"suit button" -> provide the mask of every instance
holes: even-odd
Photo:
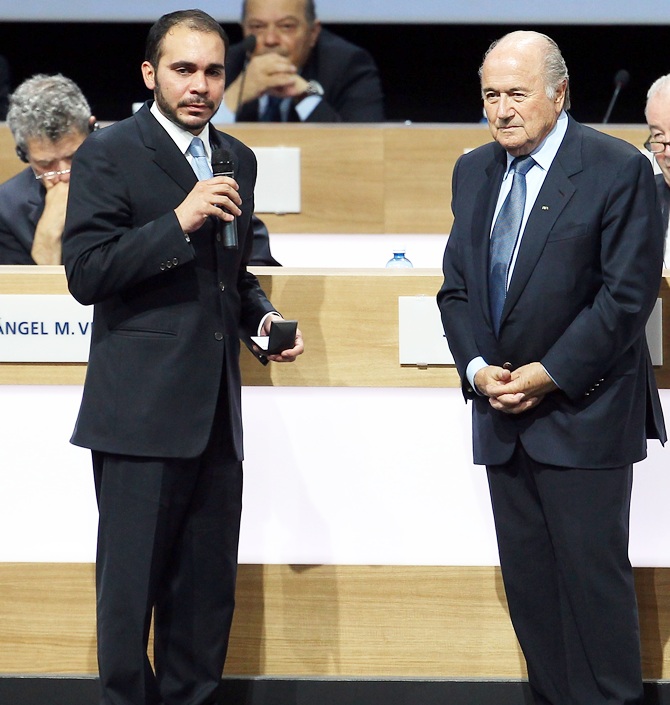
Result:
[[[173,258],[172,262],[174,265],[178,265],[179,264],[179,260],[176,256],[175,258]]]
[[[503,369],[510,371],[513,369],[513,366],[511,362],[506,362],[502,365]]]
[[[169,269],[173,266],[171,261],[169,260],[168,260],[165,265],[167,269]]]
[[[225,286],[224,282],[219,282],[219,287],[222,292],[225,291]]]
[[[219,232],[217,232],[216,237],[217,242],[221,242],[222,240],[222,234]]]
[[[223,340],[223,333],[219,331],[216,331],[214,335],[214,336],[217,341],[219,341]]]
[[[161,271],[165,271],[166,267],[166,264],[162,262],[160,265],[160,267]]]

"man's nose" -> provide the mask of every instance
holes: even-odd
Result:
[[[269,25],[263,34],[263,43],[267,46],[274,47],[279,45],[280,41],[279,34],[275,27],[271,25]]]
[[[510,116],[511,112],[511,104],[509,98],[505,94],[501,93],[498,101],[496,114],[498,118],[506,118]]]
[[[208,91],[208,86],[206,78],[205,73],[201,71],[197,71],[193,73],[191,78],[190,87],[193,92],[203,93]]]

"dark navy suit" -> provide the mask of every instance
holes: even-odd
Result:
[[[44,209],[46,192],[44,186],[36,179],[33,170],[29,166],[0,186],[0,265],[35,264],[31,252],[36,227]]]
[[[366,50],[351,43],[322,28],[317,42],[300,73],[303,78],[319,82],[324,90],[324,98],[308,117],[307,122],[384,122],[383,95],[378,70],[373,58]],[[245,58],[245,49],[241,43],[230,47],[226,63],[226,75],[228,84],[235,80],[242,70]],[[254,100],[242,105],[236,121],[258,121],[258,101]],[[288,121],[299,121],[297,114],[291,109]]]
[[[246,265],[251,252],[256,163],[252,151],[237,140],[210,128],[211,145],[225,147],[234,153],[243,214],[238,217],[239,250],[224,249],[212,221],[185,238],[174,211],[192,189],[197,179],[187,160],[145,105],[135,116],[91,135],[74,156],[62,255],[71,292],[81,303],[95,305],[90,356],[80,411],[72,442],[92,449],[100,515],[97,564],[98,648],[103,705],[212,704],[223,667],[233,610],[242,485],[242,427],[240,401],[239,338],[255,335],[262,317],[274,309]],[[154,613],[155,678],[145,651],[153,607]]]
[[[652,171],[648,161],[634,147],[569,120],[568,129],[528,218],[503,310],[499,338],[494,334],[489,311],[487,268],[492,218],[506,165],[506,153],[498,143],[489,143],[458,159],[453,178],[453,226],[444,257],[444,284],[438,295],[444,328],[468,399],[473,402],[474,462],[487,465],[503,573],[512,620],[528,663],[530,681],[537,702],[557,704],[634,703],[641,695],[638,628],[632,572],[627,556],[631,464],[646,457],[646,438],[666,438],[661,408],[645,337],[645,325],[658,294],[662,261],[663,236]],[[464,374],[469,362],[480,355],[489,365],[518,367],[540,361],[559,387],[531,410],[516,416],[493,410],[487,399],[473,391]]]

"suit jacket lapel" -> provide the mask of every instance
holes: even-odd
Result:
[[[581,148],[582,137],[579,125],[570,118],[568,130],[551,166],[531,211],[525,228],[504,306],[501,321],[501,325],[520,297],[544,249],[548,237],[556,221],[576,190],[569,177],[582,170]]]
[[[494,157],[486,168],[486,179],[475,198],[476,210],[473,216],[473,259],[478,269],[476,280],[482,283],[481,301],[483,317],[490,323],[490,311],[488,287],[488,267],[490,243],[490,236],[494,212],[507,163],[506,152],[501,148],[496,150]]]
[[[196,175],[185,157],[180,151],[173,140],[151,114],[147,103],[135,115],[145,147],[152,152],[152,158],[155,164],[160,168],[187,193],[191,191],[197,180]]]

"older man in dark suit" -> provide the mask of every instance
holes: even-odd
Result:
[[[226,61],[227,87],[224,102],[214,121],[323,122],[380,122],[384,120],[383,96],[377,67],[369,52],[323,29],[317,17],[314,0],[244,0],[242,15],[242,25],[245,38],[255,37],[255,49],[249,53],[246,41],[232,47]]]
[[[576,123],[568,114],[568,73],[558,47],[548,37],[532,32],[513,32],[491,46],[480,69],[482,96],[494,142],[459,158],[453,177],[454,224],[444,256],[444,283],[438,295],[444,327],[461,377],[466,398],[473,401],[474,460],[487,468],[503,576],[511,618],[527,662],[530,685],[536,703],[558,705],[641,704],[642,700],[639,630],[632,569],[627,554],[633,464],[646,456],[646,438],[667,438],[645,336],[645,325],[657,296],[661,271],[663,239],[652,169],[636,148]]]
[[[645,114],[651,136],[644,145],[654,156],[661,172],[655,176],[661,210],[665,235],[664,264],[665,269],[670,269],[670,249],[668,245],[668,232],[670,221],[670,160],[668,146],[670,146],[670,74],[666,74],[655,81],[648,90]]]
[[[268,333],[272,321],[280,318],[246,266],[251,251],[253,198],[257,166],[252,152],[240,142],[208,125],[223,96],[226,36],[218,23],[200,10],[166,14],[150,29],[142,73],[155,99],[131,118],[98,132],[81,147],[74,159],[63,252],[70,290],[81,303],[95,305],[90,356],[82,403],[72,442],[92,449],[100,518],[97,561],[98,652],[103,705],[208,705],[214,703],[225,657],[233,611],[242,486],[242,431],[240,402],[239,337]],[[211,151],[219,147],[229,152],[236,176],[210,176]],[[299,332],[292,347],[268,359],[290,362],[304,350]],[[154,673],[146,652],[152,613],[154,622]],[[222,233],[222,224],[237,219],[238,244]]]
[[[69,187],[69,175],[73,155],[96,124],[88,103],[78,86],[70,79],[59,74],[51,75],[37,74],[23,82],[11,96],[7,121],[15,142],[17,155],[28,167],[7,181],[0,185],[0,264],[42,264],[46,265],[61,264],[61,244]]]

